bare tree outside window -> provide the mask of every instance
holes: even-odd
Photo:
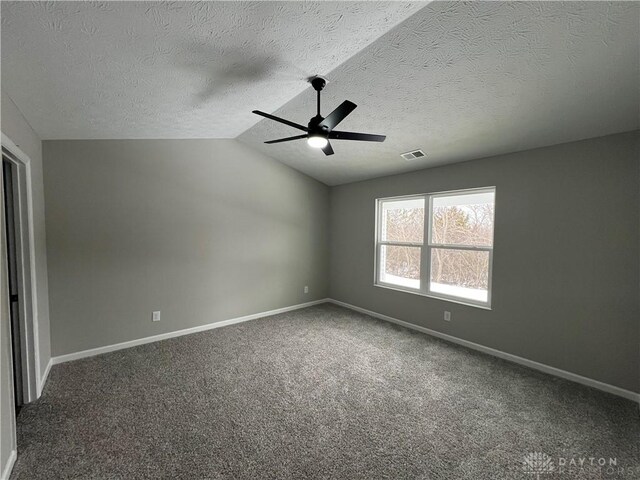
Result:
[[[424,198],[384,202],[382,207],[381,224],[381,238],[386,244],[381,246],[381,257],[383,281],[412,288],[420,288],[422,246],[424,234],[425,208]]]
[[[422,243],[424,234],[424,201],[414,205],[402,202],[398,208],[398,202],[389,206],[397,208],[386,208],[384,220],[384,239],[389,242],[414,243]],[[389,275],[414,280],[419,282],[420,278],[421,248],[409,246],[385,245],[383,249],[383,257],[385,261],[385,272]]]
[[[470,204],[459,206],[434,206],[432,213],[432,244],[443,245],[491,246],[493,239],[494,203],[484,203],[482,204]],[[441,248],[433,248],[432,254],[431,280],[437,283],[486,290],[488,286],[489,268],[489,256],[487,252],[454,250]]]

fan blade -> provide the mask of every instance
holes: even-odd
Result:
[[[346,100],[325,118],[319,125],[321,127],[327,127],[330,131],[334,128],[355,109],[357,105],[347,100]]]
[[[333,155],[334,153],[334,151],[330,143],[328,142],[326,146],[322,148],[322,150],[325,154],[326,155]]]
[[[307,131],[308,131],[307,127],[305,127],[299,124],[280,118],[257,110],[255,110],[251,112],[253,113],[275,121],[279,122],[300,130]]]
[[[348,140],[366,141],[375,142],[384,142],[386,136],[382,135],[378,135],[354,132],[334,131],[329,132],[329,139]]]
[[[302,135],[301,135],[283,138],[264,142],[266,144],[271,144],[296,140],[300,139],[307,138],[306,134]]]

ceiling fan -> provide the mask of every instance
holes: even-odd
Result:
[[[268,141],[264,143],[271,144],[284,142],[307,138],[308,144],[312,147],[321,149],[327,155],[333,155],[334,151],[329,140],[353,140],[360,141],[383,142],[387,136],[362,133],[339,131],[333,129],[356,108],[356,104],[346,100],[326,117],[322,117],[320,113],[320,93],[328,82],[323,77],[315,76],[309,80],[311,84],[317,93],[317,114],[310,119],[307,127],[254,109],[253,113],[306,132],[305,134]]]

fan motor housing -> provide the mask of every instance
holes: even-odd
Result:
[[[324,126],[320,127],[319,125],[325,118],[320,115],[316,115],[310,119],[308,125],[309,133],[309,137],[314,135],[327,137],[329,132],[328,127]]]

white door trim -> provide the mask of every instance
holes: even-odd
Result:
[[[1,145],[10,155],[10,159],[17,167],[18,201],[18,212],[20,220],[20,228],[16,230],[19,246],[19,271],[21,275],[22,283],[21,320],[24,333],[23,344],[25,351],[25,363],[23,367],[25,389],[24,394],[25,404],[37,399],[41,393],[40,388],[41,380],[39,346],[35,246],[33,211],[33,194],[31,184],[31,160],[5,133],[1,132]]]

